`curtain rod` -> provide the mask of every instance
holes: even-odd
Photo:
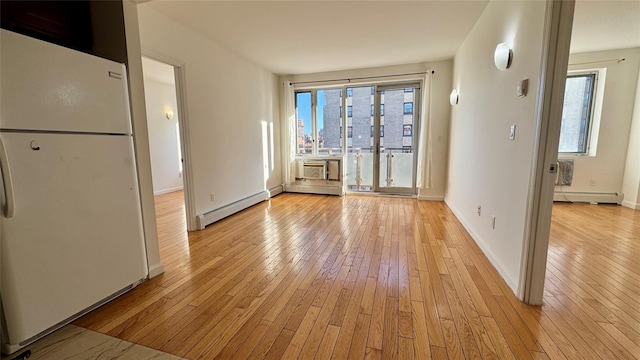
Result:
[[[625,59],[627,58],[619,58],[617,59],[612,59],[597,61],[588,62],[576,63],[569,64],[570,66],[577,65],[584,65],[602,63],[615,62],[619,63],[627,60]]]
[[[421,72],[410,73],[398,74],[389,75],[371,76],[364,77],[344,78],[324,80],[311,81],[293,82],[289,82],[290,85],[302,84],[313,83],[320,83],[329,82],[344,81],[351,82],[351,80],[360,80],[373,79],[382,78],[395,77],[411,75],[420,75],[430,73],[435,75],[435,70],[427,70],[429,71]]]

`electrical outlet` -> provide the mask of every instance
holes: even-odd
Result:
[[[213,202],[215,201],[215,195],[214,193],[210,193],[210,201]]]
[[[477,212],[478,216],[481,216],[481,207],[479,204],[477,207]]]
[[[496,218],[497,217],[493,216],[492,217],[491,223],[492,229],[495,229],[496,222]]]

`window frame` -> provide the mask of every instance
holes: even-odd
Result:
[[[599,124],[602,99],[602,95],[600,82],[604,76],[604,69],[586,69],[582,70],[569,70],[565,79],[583,77],[592,77],[591,89],[587,121],[583,143],[584,151],[559,151],[560,142],[558,145],[558,156],[565,157],[595,156],[595,152],[598,135],[598,131],[595,131]],[[559,139],[562,135],[562,123],[561,123]],[[563,105],[564,108],[564,100]]]
[[[315,88],[302,88],[294,90],[294,101],[296,120],[296,148],[295,150],[296,156],[304,157],[315,156],[324,156],[328,155],[320,152],[319,144],[320,133],[318,126],[317,112],[318,94],[319,91],[335,90],[340,90],[340,95],[341,99],[339,113],[340,127],[340,143],[341,149],[339,155],[345,154],[344,153],[346,146],[343,133],[344,129],[343,106],[345,102],[345,88],[341,86],[339,87]],[[302,94],[305,93],[309,93],[311,97],[311,104],[310,108],[311,116],[311,138],[313,142],[310,153],[305,152],[301,152],[297,142],[299,129],[297,125],[298,109],[298,94]],[[323,123],[323,128],[327,125]]]

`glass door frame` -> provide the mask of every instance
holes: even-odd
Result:
[[[393,194],[409,194],[413,195],[417,194],[416,182],[417,164],[417,153],[419,134],[421,122],[421,82],[405,82],[398,83],[375,85],[374,108],[375,109],[373,138],[374,140],[374,162],[373,166],[374,170],[373,187],[373,192]],[[408,88],[413,87],[413,108],[412,139],[413,158],[412,173],[412,187],[394,187],[382,186],[380,183],[380,171],[385,169],[380,169],[381,161],[380,150],[385,147],[380,145],[381,141],[380,131],[381,121],[381,116],[380,108],[382,91]]]

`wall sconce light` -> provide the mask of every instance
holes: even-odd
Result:
[[[497,45],[494,54],[494,61],[496,66],[499,70],[503,71],[507,69],[511,66],[512,61],[513,53],[509,45],[505,43],[501,43]]]
[[[165,112],[165,116],[168,120],[172,120],[174,118],[174,114],[172,110],[168,110]]]
[[[450,101],[451,105],[457,105],[459,100],[459,95],[457,90],[455,89],[453,89],[450,94]]]

